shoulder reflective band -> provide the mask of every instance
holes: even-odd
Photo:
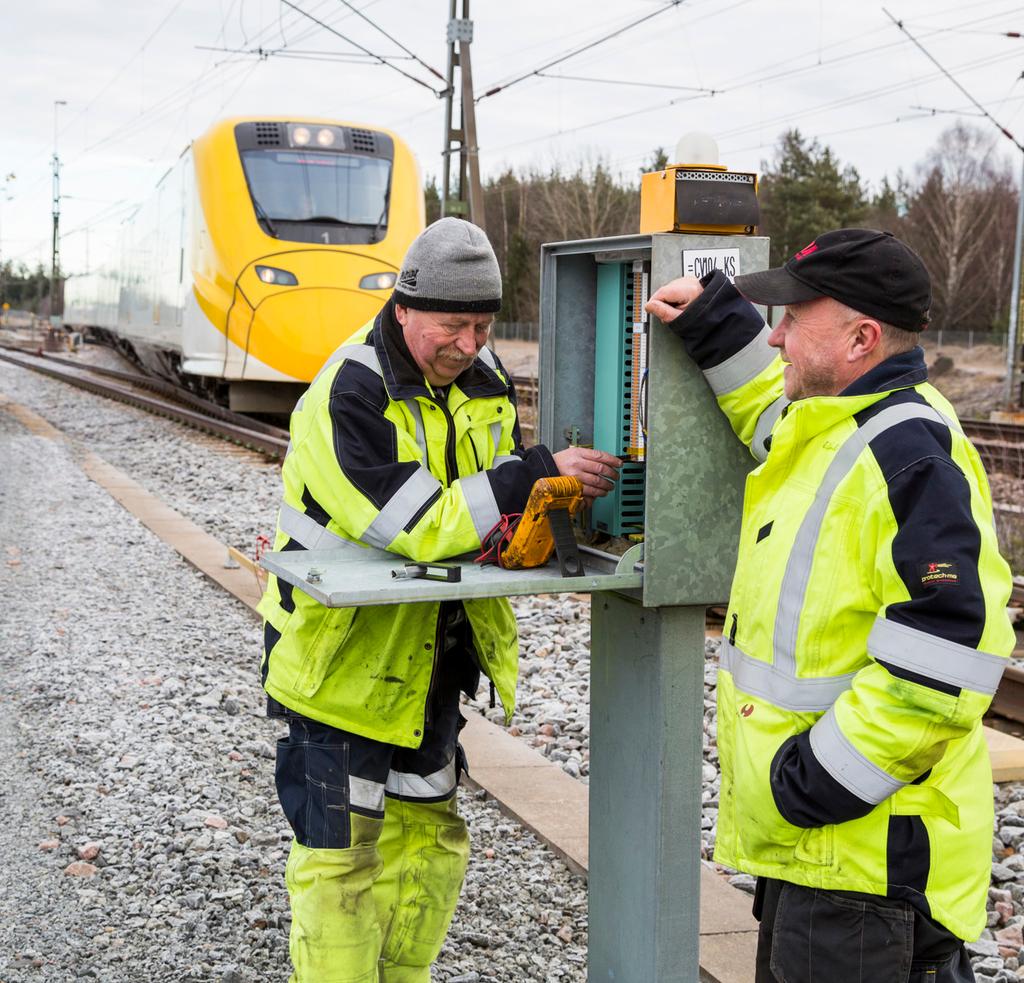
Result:
[[[325,368],[341,360],[357,362],[370,369],[379,376],[383,376],[378,356],[373,345],[365,344],[354,344],[352,345],[345,345],[338,349],[331,357]]]
[[[343,360],[358,362],[382,377],[382,372],[376,352],[372,345],[362,344],[354,344],[350,345],[344,345],[335,350],[317,373],[306,392],[317,382],[324,373]],[[301,410],[304,404],[305,394],[295,404],[293,412]]]
[[[731,392],[754,379],[778,357],[778,352],[767,344],[767,340],[772,330],[765,324],[756,337],[740,350],[721,363],[703,371],[704,376],[716,396],[720,396]]]
[[[774,633],[774,665],[790,676],[796,676],[796,642],[820,530],[832,496],[871,440],[890,428],[912,419],[928,419],[956,429],[953,423],[930,405],[902,404],[883,410],[850,435],[834,455],[818,488],[815,499],[802,520],[790,553],[781,586]]]
[[[762,462],[767,459],[768,451],[764,442],[771,432],[775,424],[790,401],[786,396],[782,395],[768,406],[759,416],[750,445],[751,452],[757,460]]]
[[[842,732],[832,707],[811,727],[809,736],[811,748],[817,760],[834,779],[859,798],[868,803],[877,804],[907,784],[889,775],[859,752]]]
[[[807,677],[795,678],[770,664],[747,655],[723,637],[719,654],[720,666],[732,675],[735,687],[743,693],[761,698],[779,708],[796,712],[821,712],[827,710],[846,689],[850,688],[855,673],[825,677]]]
[[[495,452],[496,456],[499,449],[501,438],[502,429],[500,421],[490,424],[490,431]]]
[[[390,545],[408,523],[430,500],[440,494],[442,489],[441,483],[425,467],[419,466],[387,502],[360,537],[361,540],[372,546],[383,549]]]
[[[878,618],[869,636],[867,644],[869,654],[877,660],[909,670],[926,678],[984,694],[994,694],[1009,659],[971,648],[884,618]]]
[[[386,790],[389,794],[402,799],[413,799],[436,800],[447,798],[454,794],[456,787],[456,766],[454,755],[445,767],[424,777],[413,773],[391,771],[387,777]]]
[[[479,472],[459,479],[460,485],[470,513],[478,538],[482,540],[501,518],[501,513],[488,478],[486,472]]]

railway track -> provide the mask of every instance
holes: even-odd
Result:
[[[45,353],[31,353],[3,345],[0,349],[0,359],[105,397],[117,400],[255,450],[277,459],[283,459],[288,445],[288,431],[233,412],[165,381],[128,372],[83,364],[69,359]]]
[[[1024,477],[1024,424],[991,421],[978,419],[962,419],[961,423],[965,433],[971,440],[978,451],[986,468],[990,471],[1009,474],[1019,478]]]

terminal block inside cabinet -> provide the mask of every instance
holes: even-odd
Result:
[[[598,266],[595,344],[594,446],[623,458],[624,464],[614,490],[594,503],[590,518],[594,529],[612,536],[637,536],[643,534],[646,436],[645,416],[647,316],[643,309],[649,291],[649,263],[640,259],[629,262],[604,263]]]

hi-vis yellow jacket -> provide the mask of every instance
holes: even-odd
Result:
[[[291,445],[283,467],[284,495],[274,549],[377,547],[419,561],[435,561],[475,550],[502,513],[521,512],[536,479],[559,473],[546,447],[522,448],[513,385],[495,356],[487,349],[450,385],[446,399],[432,391],[407,349],[390,300],[380,314],[334,353],[295,408],[291,418]],[[438,603],[329,609],[272,576],[258,609],[265,619],[262,673],[266,692],[290,709],[340,729],[393,745],[416,747],[421,744],[438,651]],[[506,598],[464,601],[479,667],[493,682],[508,716],[513,712],[518,663],[518,638],[514,616]]]
[[[760,462],[747,478],[738,557],[720,656],[717,735],[722,774],[715,860],[749,873],[827,889],[852,890],[908,900],[962,939],[975,939],[985,926],[993,818],[991,773],[981,722],[1015,641],[1005,610],[1011,587],[1011,573],[998,552],[988,483],[977,453],[962,433],[951,405],[928,383],[921,349],[893,357],[858,379],[841,396],[808,398],[786,405],[780,358],[767,344],[764,322],[721,273],[714,273],[700,298],[672,323],[707,379],[736,433]]]

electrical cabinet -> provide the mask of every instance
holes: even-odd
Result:
[[[668,233],[555,243],[542,245],[539,382],[540,397],[539,440],[555,452],[572,443],[598,447],[626,460],[615,491],[596,502],[589,515],[589,531],[619,540],[602,547],[599,535],[592,548],[619,554],[625,542],[643,542],[643,602],[645,606],[714,604],[727,599],[737,547],[744,477],[756,462],[735,438],[701,374],[671,330],[642,311],[652,290],[683,274],[703,274],[716,267],[731,275],[765,269],[769,263],[767,237]]]

